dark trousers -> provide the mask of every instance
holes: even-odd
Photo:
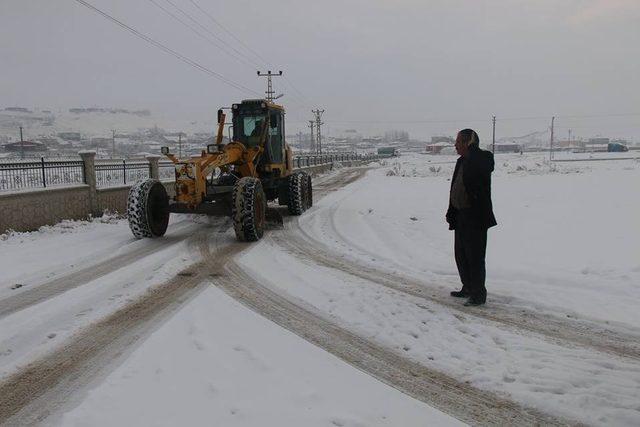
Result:
[[[485,260],[487,239],[487,229],[465,226],[465,224],[459,224],[455,231],[455,240],[454,247],[456,263],[464,291],[472,298],[484,302],[486,299],[485,276],[486,278]]]

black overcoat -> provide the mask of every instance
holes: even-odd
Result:
[[[445,218],[449,224],[449,229],[454,230],[464,222],[465,226],[486,229],[497,225],[492,206],[491,193],[491,174],[494,169],[494,158],[491,152],[480,149],[476,143],[469,147],[468,155],[457,160],[451,184],[453,184],[462,164],[463,166],[463,181],[465,189],[468,195],[471,207],[461,212],[450,204]]]

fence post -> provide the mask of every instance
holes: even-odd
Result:
[[[44,157],[41,157],[41,165],[42,175],[43,187],[46,188],[46,181],[45,168],[45,164]]]
[[[122,162],[123,164],[123,184],[126,185],[126,161],[124,158]]]
[[[93,151],[80,151],[79,154],[83,162],[83,171],[85,184],[89,186],[89,210],[91,215],[96,217],[102,215],[98,208],[98,201],[96,185],[95,157],[97,152]]]
[[[159,160],[161,156],[153,154],[150,154],[145,156],[145,157],[149,163],[149,168],[150,178],[157,180],[159,180]]]

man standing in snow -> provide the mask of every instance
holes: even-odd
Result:
[[[488,228],[497,225],[492,209],[491,192],[491,174],[494,169],[493,153],[479,149],[479,137],[473,129],[464,129],[459,132],[456,139],[455,147],[457,152],[460,156],[456,163],[451,184],[449,209],[446,214],[446,219],[450,230],[455,230],[455,241],[454,245],[455,259],[463,288],[459,291],[452,291],[451,296],[469,299],[464,306],[475,306],[484,304],[486,300],[485,275],[485,259]]]

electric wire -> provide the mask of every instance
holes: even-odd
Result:
[[[184,20],[177,16],[165,7],[158,3],[154,0],[147,0],[172,18],[180,23],[189,29],[207,42],[221,50],[228,55],[235,59],[252,68],[255,66],[244,59],[244,58],[234,54],[228,50],[223,46],[217,43],[205,35],[193,26],[186,22]]]
[[[275,65],[261,55],[238,37],[220,22],[209,12],[201,6],[194,0],[189,0],[190,2],[218,27],[237,42],[237,43],[243,47],[266,65],[274,69],[277,68]],[[296,92],[299,99],[306,107],[311,105],[309,100],[290,80],[287,76],[283,74],[283,78],[288,85]]]
[[[116,18],[101,10],[84,0],[73,0],[82,5],[95,12],[141,39],[161,50],[175,57],[186,64],[207,74],[234,88],[244,92],[259,96],[259,93],[241,84],[236,82],[209,68],[189,58],[146,35]]]
[[[240,39],[231,31],[229,30],[217,20],[216,21],[215,17],[203,8],[196,2],[194,0],[190,0],[191,3],[206,16],[217,26],[223,30],[227,34],[231,37],[248,51],[250,52],[266,65],[269,65],[275,68],[272,64]]]
[[[194,27],[178,17],[159,4],[154,0],[147,0],[149,1],[186,27],[225,52],[226,53],[251,68],[256,69],[260,67],[253,59],[232,46],[201,23],[195,18],[171,0],[164,0],[189,20],[205,31],[230,49],[239,55],[234,54],[211,40],[198,31]],[[195,2],[191,1],[192,4],[220,28],[221,28],[235,40],[259,58],[266,64],[272,65],[265,59],[243,42]],[[308,109],[304,100],[291,96],[290,101],[301,109]],[[299,92],[285,76],[283,75],[285,79],[295,90]]]
[[[188,19],[192,22],[215,38],[217,40],[227,46],[237,54],[244,58],[254,67],[259,67],[259,65],[254,61],[246,55],[238,50],[234,47],[230,45],[207,27],[203,25],[190,14],[185,11],[171,0],[163,0],[171,5],[178,11]]]

